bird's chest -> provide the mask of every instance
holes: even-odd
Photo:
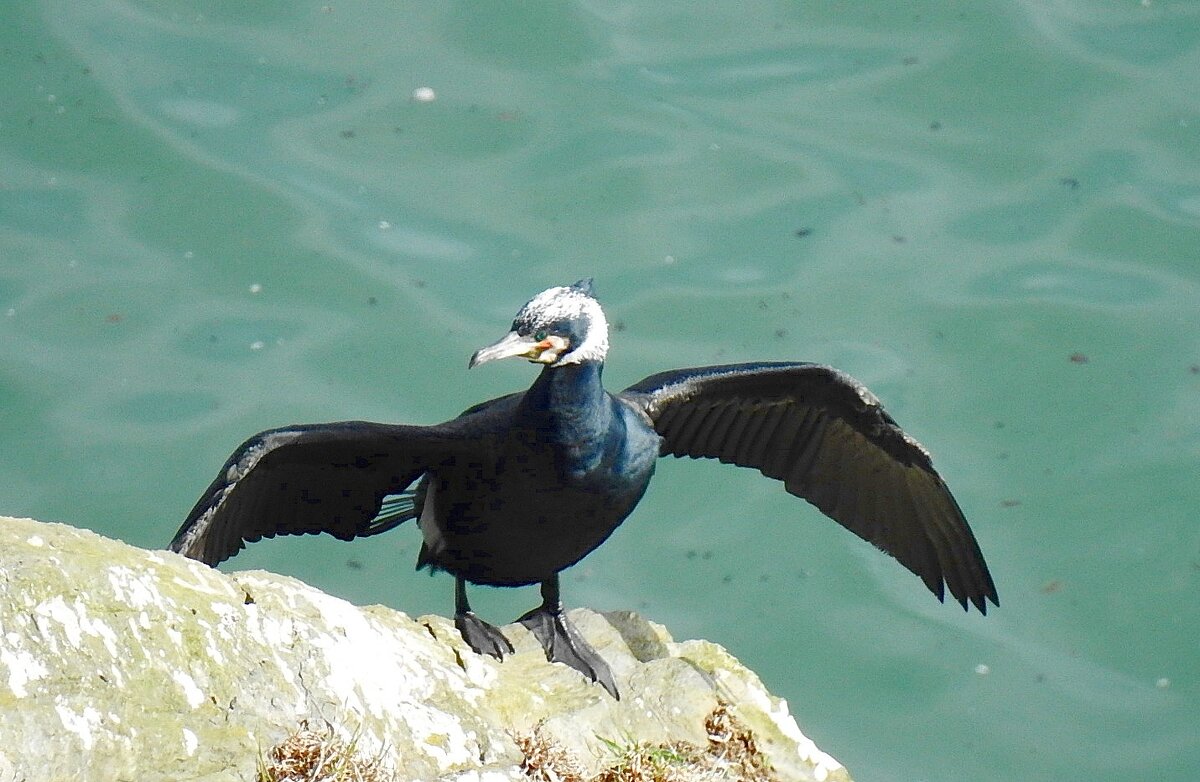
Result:
[[[489,458],[438,473],[444,496],[455,500],[441,515],[446,526],[465,532],[494,528],[498,524],[519,528],[554,523],[563,527],[587,523],[588,516],[603,507],[615,484],[615,477],[603,451],[594,440],[564,440],[545,431],[527,430],[505,437]]]
[[[440,468],[431,474],[421,521],[427,546],[440,566],[481,583],[532,583],[579,560],[606,539],[635,506],[649,480],[652,464],[632,464],[620,458],[624,442],[610,439],[616,435],[590,433],[546,425],[519,427],[495,444],[489,458]]]

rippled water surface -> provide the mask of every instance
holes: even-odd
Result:
[[[615,329],[606,380],[617,388],[664,368],[755,358],[832,362],[867,381],[899,420],[928,445],[979,535],[1003,600],[986,618],[936,603],[906,571],[759,476],[716,464],[663,462],[647,500],[605,547],[566,574],[566,600],[603,609],[637,609],[683,636],[721,641],[787,698],[803,729],[862,780],[1195,779],[1200,765],[1200,486],[1200,11],[1195,3],[545,3],[41,2],[6,4],[0,47],[0,512],[82,525],[145,547],[162,547],[230,450],[250,433],[279,424],[352,418],[434,423],[479,400],[529,384],[533,370],[517,361],[466,372],[466,357],[504,332],[516,308],[539,289],[593,274]],[[412,526],[370,541],[280,540],[254,545],[227,566],[287,572],[359,603],[382,602],[415,614],[451,610],[451,580],[411,573],[420,537]],[[476,608],[499,621],[535,604],[535,591],[477,591]]]

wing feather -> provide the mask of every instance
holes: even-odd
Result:
[[[344,540],[381,531],[383,527],[373,525],[386,496],[402,492],[430,467],[450,453],[453,440],[445,437],[438,427],[396,426],[355,421],[338,423],[287,427],[258,433],[246,441],[231,455],[184,521],[168,548],[213,566],[238,552],[246,543],[277,535],[327,533]]]
[[[786,491],[805,499],[851,531],[891,555],[919,577],[940,600],[947,589],[962,606],[972,604],[985,613],[987,601],[999,605],[996,590],[976,540],[955,500],[933,467],[927,451],[899,427],[874,396],[859,382],[832,367],[802,363],[762,363],[695,368],[659,373],[623,391],[621,397],[644,410],[662,439],[661,453],[682,457],[710,458],[760,470],[765,475],[783,481]]]
[[[744,416],[737,415],[737,410],[727,407],[716,408],[716,417],[706,436],[709,441],[720,441],[725,439],[736,440],[741,434],[748,422]]]

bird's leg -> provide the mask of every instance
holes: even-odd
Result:
[[[455,589],[455,625],[463,638],[476,653],[489,655],[502,660],[504,655],[514,651],[512,646],[499,629],[477,617],[470,607],[466,596],[465,579],[456,576]]]
[[[579,671],[593,681],[603,686],[614,698],[620,699],[610,668],[595,650],[569,621],[564,613],[560,599],[558,574],[541,583],[542,604],[521,617],[518,621],[529,629],[542,645],[548,660],[563,663]]]

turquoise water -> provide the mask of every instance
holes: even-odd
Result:
[[[616,330],[606,378],[615,389],[664,368],[760,358],[830,362],[861,377],[929,448],[976,528],[1003,602],[986,618],[937,604],[910,574],[759,476],[714,464],[665,462],[640,509],[604,547],[565,575],[566,600],[601,609],[637,609],[683,636],[721,641],[785,697],[805,731],[862,780],[1194,780],[1200,772],[1200,526],[1200,6],[1193,3],[538,3],[54,2],[6,3],[0,31],[0,512],[82,525],[144,547],[162,547],[230,450],[248,434],[278,424],[351,418],[434,423],[481,399],[528,385],[533,370],[517,361],[466,372],[466,357],[504,332],[516,308],[537,290],[592,274]],[[451,610],[451,581],[411,573],[420,537],[414,527],[362,543],[293,538],[254,545],[227,566],[287,572],[359,603],[383,602],[414,614]],[[475,590],[476,609],[499,621],[533,606],[536,592]]]

